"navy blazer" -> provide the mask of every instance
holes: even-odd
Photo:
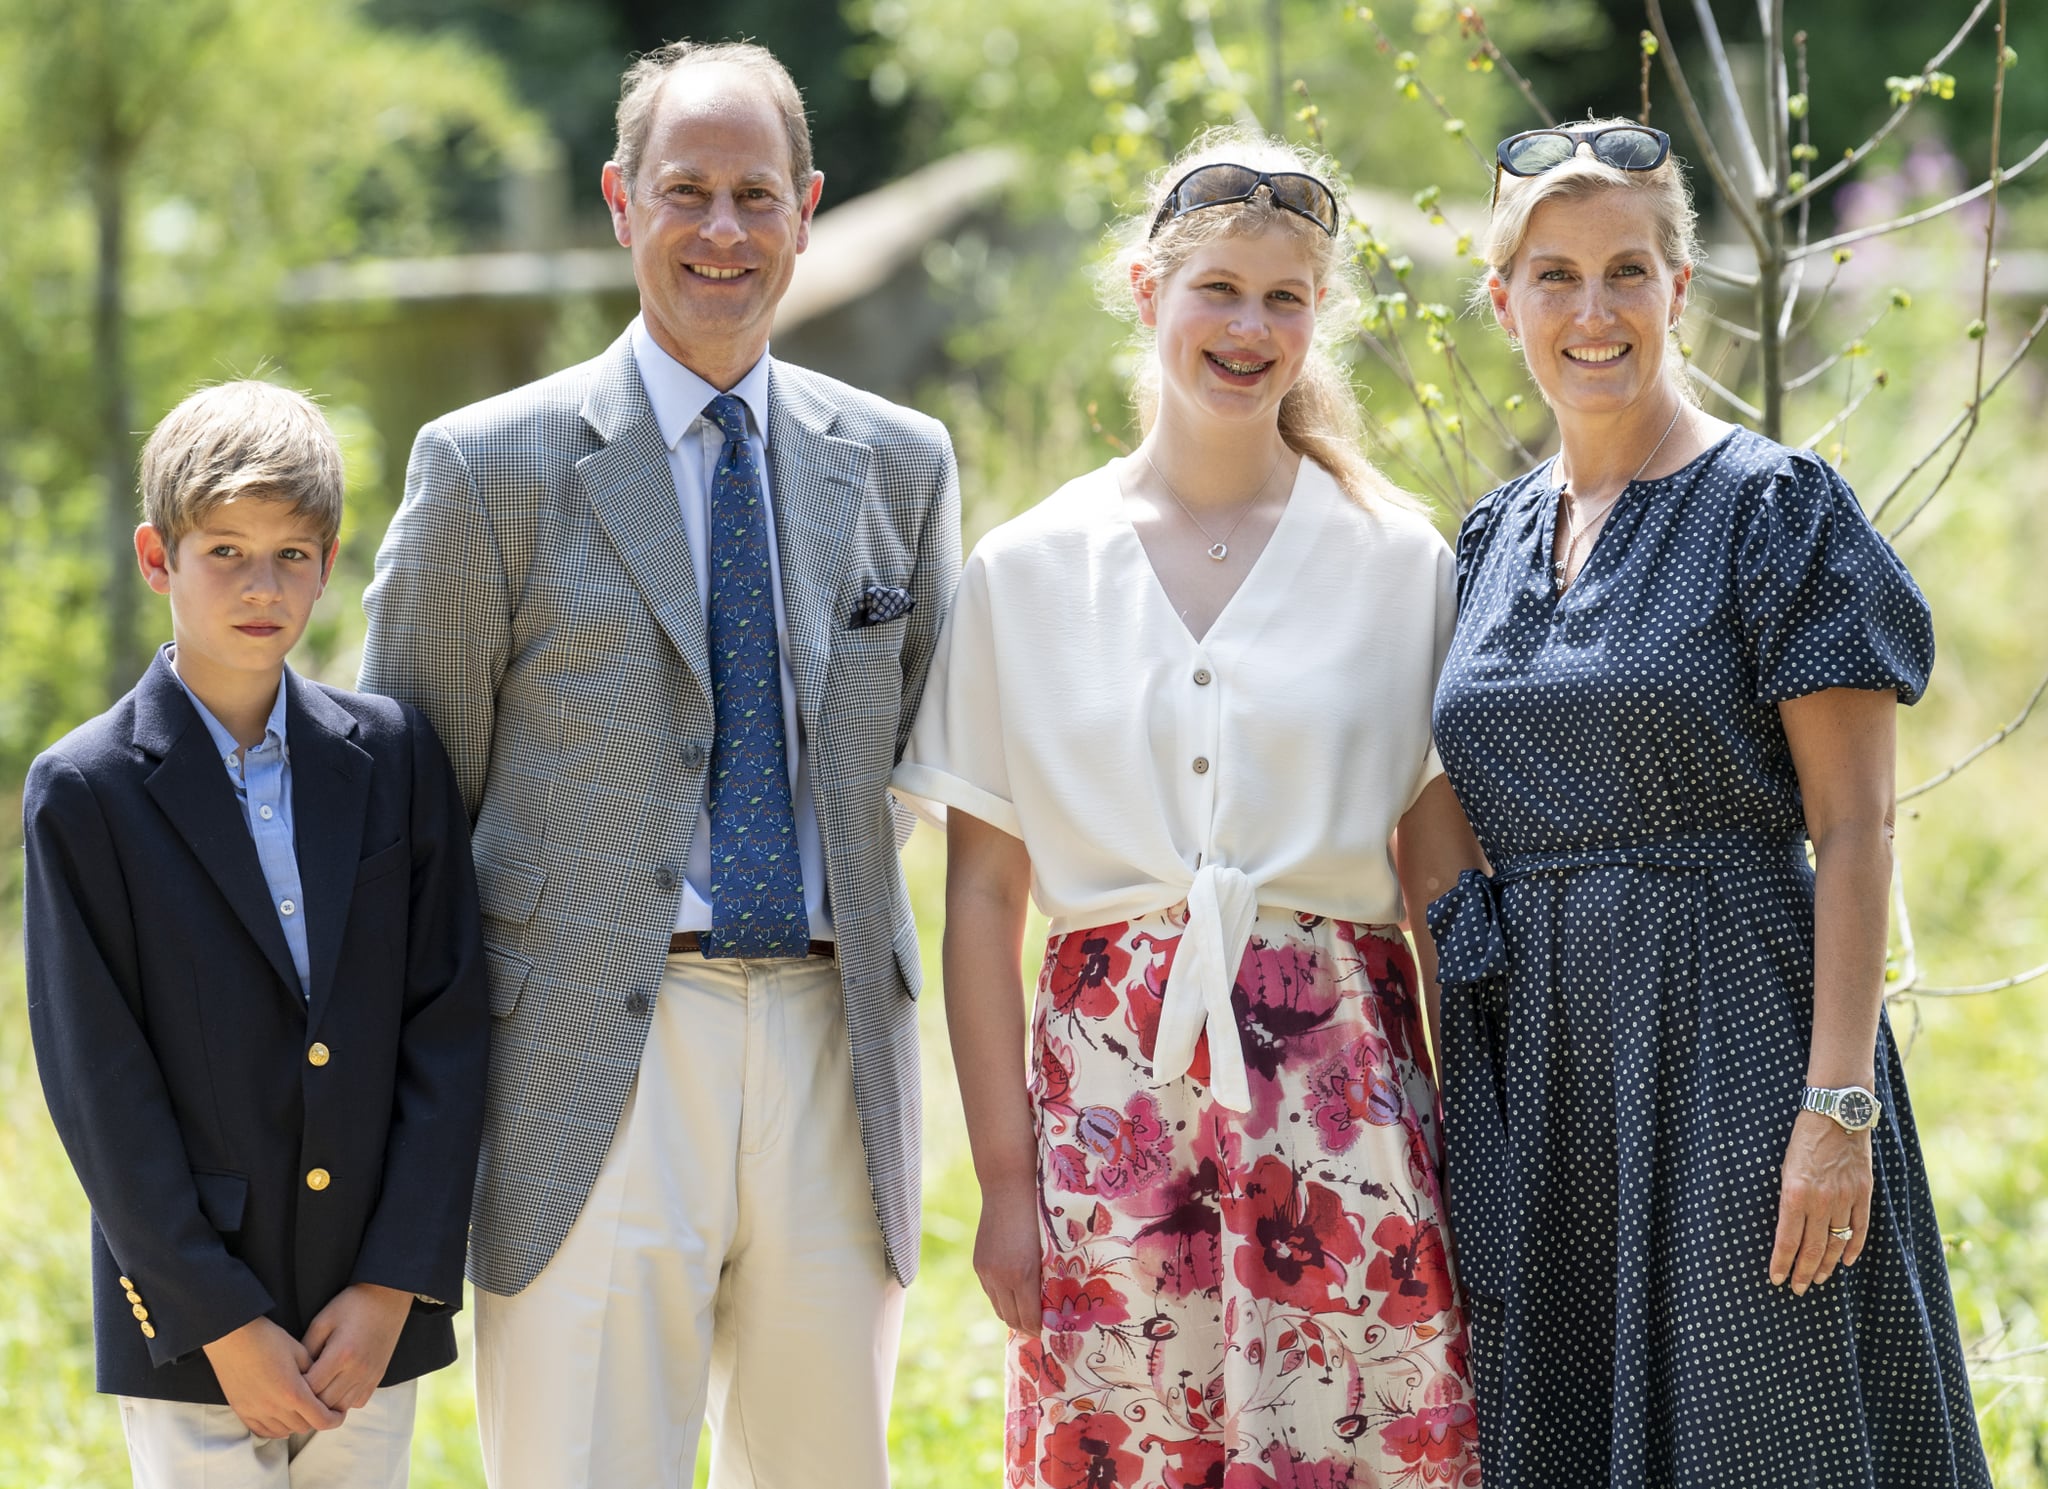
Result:
[[[292,802],[311,963],[310,999],[304,998],[240,805],[209,733],[161,653],[133,692],[36,758],[25,787],[26,955],[31,1031],[50,1112],[91,1204],[97,1387],[105,1392],[191,1402],[225,1402],[202,1346],[263,1315],[299,1338],[320,1309],[352,1282],[378,1283],[446,1303],[415,1303],[382,1383],[398,1383],[451,1362],[484,1093],[489,1021],[466,813],[443,750],[423,716],[385,698],[345,693],[287,675]]]

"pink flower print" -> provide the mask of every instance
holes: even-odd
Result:
[[[1432,1221],[1412,1222],[1402,1215],[1389,1215],[1377,1224],[1372,1239],[1381,1248],[1367,1268],[1367,1287],[1384,1295],[1378,1311],[1380,1319],[1396,1327],[1409,1327],[1434,1318],[1452,1306],[1453,1291],[1441,1232]]]
[[[1122,1115],[1105,1105],[1083,1108],[1077,1123],[1077,1137],[1096,1162],[1093,1193],[1116,1198],[1149,1189],[1167,1175],[1169,1146],[1154,1098],[1142,1092],[1133,1096]]]
[[[1048,1192],[1079,1195],[1092,1194],[1094,1190],[1087,1170],[1087,1155],[1081,1147],[1073,1144],[1061,1144],[1051,1147],[1048,1156]]]
[[[1412,1415],[1400,1418],[1380,1430],[1385,1450],[1398,1455],[1404,1464],[1420,1466],[1422,1483],[1452,1485],[1478,1481],[1476,1472],[1468,1481],[1465,1476],[1478,1446],[1478,1430],[1473,1406],[1462,1402],[1453,1405],[1423,1408]]]
[[[1340,999],[1330,969],[1313,948],[1265,944],[1254,938],[1241,962],[1232,1000],[1243,1039],[1246,1065],[1268,1084],[1274,1082],[1291,1048],[1328,1023]]]
[[[1119,942],[1127,926],[1121,923],[1091,931],[1068,934],[1059,939],[1058,949],[1045,974],[1053,1007],[1058,1013],[1100,1020],[1114,1012],[1118,1004],[1118,987],[1129,968],[1131,957]]]
[[[1307,1093],[1313,1118],[1327,1152],[1344,1153],[1355,1143],[1362,1123],[1385,1126],[1399,1122],[1403,1114],[1403,1100],[1391,1049],[1385,1040],[1366,1032],[1343,1050],[1321,1063],[1309,1077]]]
[[[1085,1260],[1079,1257],[1054,1257],[1043,1282],[1041,1300],[1043,1328],[1054,1334],[1077,1334],[1097,1327],[1125,1322],[1130,1317],[1124,1300],[1110,1279],[1092,1272]]]
[[[1282,1443],[1273,1441],[1264,1452],[1265,1470],[1256,1464],[1241,1462],[1231,1465],[1224,1479],[1224,1489],[1359,1489],[1352,1460],[1343,1456],[1312,1460],[1297,1456]]]
[[[1204,1158],[1194,1175],[1179,1178],[1156,1191],[1165,1206],[1137,1233],[1132,1246],[1140,1276],[1166,1298],[1182,1299],[1195,1294],[1218,1295],[1223,1280],[1220,1219],[1216,1205],[1218,1182],[1215,1161]]]
[[[1248,1243],[1235,1248],[1235,1274],[1255,1296],[1316,1312],[1342,1310],[1346,1305],[1335,1293],[1345,1280],[1348,1265],[1363,1259],[1363,1247],[1348,1218],[1339,1195],[1319,1183],[1300,1183],[1294,1171],[1278,1158],[1262,1156],[1241,1193],[1224,1197],[1223,1206],[1228,1226]]]

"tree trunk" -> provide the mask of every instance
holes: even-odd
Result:
[[[99,467],[104,499],[104,551],[108,563],[106,693],[109,703],[132,687],[146,662],[138,632],[138,593],[131,534],[137,520],[135,500],[135,452],[131,393],[125,356],[126,176],[129,154],[122,141],[117,120],[103,119],[91,190],[98,235],[93,330],[94,377],[99,425]]]

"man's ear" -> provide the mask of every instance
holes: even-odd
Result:
[[[813,170],[808,188],[800,193],[799,212],[799,222],[795,236],[796,251],[800,253],[807,248],[810,225],[821,199],[825,173]]]
[[[161,594],[168,593],[171,568],[171,555],[158,530],[152,523],[144,522],[134,530],[134,543],[140,571],[152,590]]]
[[[339,549],[339,540],[337,536],[327,547],[322,559],[321,588],[322,593],[331,578]]]
[[[606,161],[601,174],[601,190],[610,215],[616,241],[629,249],[633,245],[628,211],[629,187],[616,161]]]

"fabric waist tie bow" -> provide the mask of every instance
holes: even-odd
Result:
[[[1490,876],[1470,868],[1462,872],[1453,888],[1427,906],[1427,923],[1437,946],[1439,979],[1445,989],[1478,983],[1507,970],[1507,952],[1502,926],[1502,891],[1507,886],[1538,875],[1609,866],[1626,866],[1678,872],[1694,872],[1754,865],[1785,857],[1803,859],[1804,839],[1745,832],[1725,832],[1624,847],[1591,848],[1505,856]]]
[[[1187,894],[1188,918],[1165,987],[1153,1057],[1154,1079],[1167,1082],[1186,1073],[1203,1029],[1209,1033],[1211,1089],[1221,1105],[1240,1112],[1250,1109],[1248,1075],[1231,996],[1257,914],[1257,886],[1243,871],[1210,863],[1197,872]]]

